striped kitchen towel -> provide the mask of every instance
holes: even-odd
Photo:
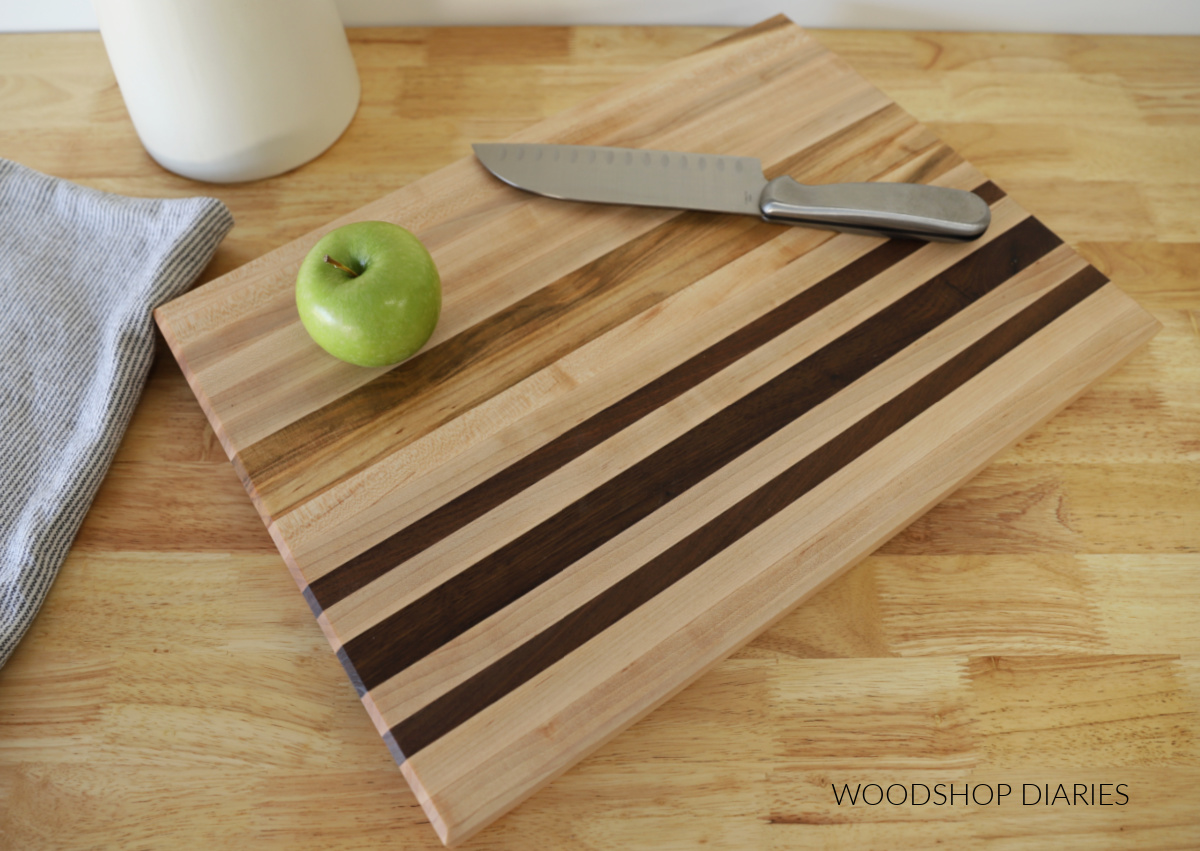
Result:
[[[154,351],[151,309],[186,290],[203,269],[233,223],[229,210],[217,199],[198,197],[178,200],[129,198],[82,187],[0,158],[0,667],[5,663],[39,609],[118,446],[143,387]]]

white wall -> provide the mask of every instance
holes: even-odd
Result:
[[[347,25],[668,24],[747,25],[782,11],[799,24],[813,27],[1147,34],[1200,34],[1200,0],[1011,0],[983,3],[966,0],[336,0]],[[0,0],[0,31],[20,31],[96,29],[96,19],[88,0]]]

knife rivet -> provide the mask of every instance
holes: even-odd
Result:
[[[651,165],[651,156],[648,152],[643,154],[643,159],[644,165]]]
[[[589,153],[589,164],[594,164],[596,160],[597,155],[595,150],[591,150]]]
[[[669,166],[669,157],[667,154],[663,154],[661,162],[664,167]]]
[[[702,157],[699,159],[698,166],[701,171],[706,170],[707,164],[706,159]]]
[[[688,160],[686,156],[681,156],[681,165],[685,170],[688,166]]]
[[[610,151],[606,155],[606,160],[608,164],[612,164],[614,161],[614,153]]]
[[[725,164],[724,159],[720,158],[716,158],[716,167],[718,171],[725,171]]]
[[[571,153],[571,163],[576,163],[578,158],[578,152],[574,150]]]
[[[525,152],[525,148],[518,148],[517,155],[517,160],[523,160]]]
[[[742,168],[742,164],[741,160],[735,160],[734,163],[735,171],[740,173],[743,169]]]

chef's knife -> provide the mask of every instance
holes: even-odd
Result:
[[[756,215],[773,222],[802,225],[873,235],[953,242],[971,241],[985,232],[990,222],[990,208],[980,197],[962,190],[913,183],[856,183],[804,185],[784,175],[767,181],[758,158],[591,146],[498,143],[473,145],[477,157],[497,178],[519,189],[563,200],[673,208]]]

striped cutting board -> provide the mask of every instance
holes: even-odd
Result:
[[[1011,443],[1073,399],[1156,331],[1157,323],[1017,203],[798,27],[778,17],[531,128],[513,140],[627,146],[761,156],[769,178],[784,172],[806,182],[904,179],[972,189],[991,204],[994,224],[983,238],[966,246],[893,241],[769,224],[747,217],[573,204],[527,195],[500,184],[471,159],[456,163],[175,301],[156,312],[159,325],[375,724],[444,842],[464,840],[659,703],[924,512]],[[446,294],[440,329],[422,354],[391,370],[354,368],[328,357],[309,340],[296,317],[292,283],[302,255],[327,229],[362,218],[392,220],[418,232],[440,264]]]

